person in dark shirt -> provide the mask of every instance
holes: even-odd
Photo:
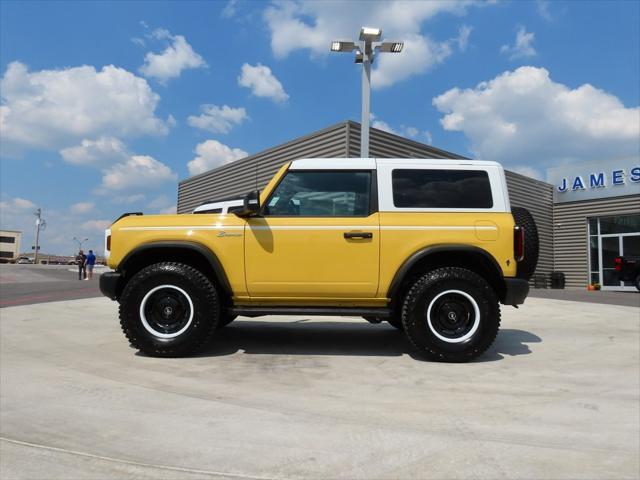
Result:
[[[83,280],[83,276],[86,280],[86,269],[85,267],[86,257],[84,254],[83,250],[79,250],[79,252],[75,259],[78,266],[79,270],[78,269],[79,280]]]
[[[89,250],[88,254],[86,257],[86,270],[88,274],[88,278],[86,278],[86,280],[90,280],[91,279],[93,275],[93,271],[96,261],[96,257],[92,250]]]

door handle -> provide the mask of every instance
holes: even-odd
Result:
[[[355,239],[359,238],[364,239],[370,239],[374,236],[372,232],[346,232],[343,234],[345,239]]]

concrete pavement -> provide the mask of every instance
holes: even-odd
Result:
[[[0,477],[9,478],[418,478],[554,478],[637,478],[639,469],[640,310],[636,308],[529,298],[522,309],[504,308],[503,329],[491,350],[477,362],[457,365],[417,361],[403,335],[387,325],[371,325],[359,319],[269,317],[263,320],[240,319],[220,331],[217,339],[200,357],[180,359],[150,359],[129,348],[116,321],[116,304],[100,298],[1,309],[0,314]]]

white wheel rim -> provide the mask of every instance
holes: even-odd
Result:
[[[473,336],[477,330],[480,324],[480,312],[478,304],[473,297],[464,291],[456,290],[447,290],[440,293],[433,298],[429,304],[427,311],[427,321],[430,331],[439,339],[448,343],[460,343],[465,341]],[[453,338],[446,337],[442,335],[433,327],[431,319],[431,311],[434,304],[439,298],[446,294],[452,294],[450,293],[461,295],[471,302],[475,314],[474,323],[470,331],[461,337]]]
[[[193,320],[194,310],[192,300],[185,290],[174,285],[167,285],[158,286],[150,290],[144,297],[140,305],[139,313],[141,321],[144,327],[148,332],[157,337],[166,339],[170,338],[174,338],[185,332],[191,324]],[[188,302],[190,310],[188,320],[184,327],[177,332],[171,333],[167,333],[159,332],[153,328],[151,326],[148,322],[144,311],[148,299],[153,293],[163,288],[167,288],[177,290],[183,295],[184,295]]]

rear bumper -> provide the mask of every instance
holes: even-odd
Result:
[[[120,292],[120,283],[122,278],[122,274],[117,272],[106,272],[100,275],[99,287],[102,294],[109,298],[113,300],[117,300],[118,295]]]
[[[523,279],[511,278],[504,278],[505,286],[505,294],[502,303],[506,305],[518,305],[523,304],[529,292],[529,282]]]

